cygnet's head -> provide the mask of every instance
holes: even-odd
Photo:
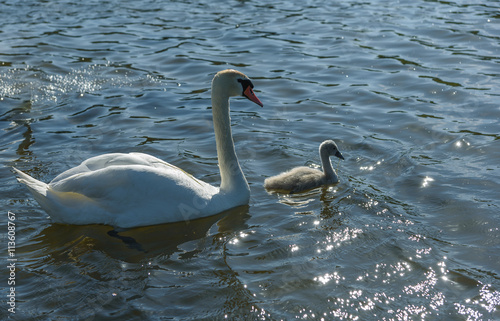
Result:
[[[263,107],[263,104],[255,94],[253,90],[254,86],[249,78],[244,74],[238,71],[232,69],[228,69],[218,72],[214,77],[212,83],[212,90],[223,90],[227,93],[229,97],[234,96],[243,96],[262,107]]]
[[[319,150],[321,155],[335,156],[343,160],[345,159],[339,150],[336,144],[333,140],[326,140],[320,145]]]

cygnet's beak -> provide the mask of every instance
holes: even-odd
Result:
[[[343,160],[345,160],[343,156],[340,152],[341,151],[336,150],[338,151],[335,153],[335,156]]]
[[[257,104],[262,107],[263,107],[263,105],[261,101],[259,99],[255,94],[251,86],[248,86],[243,93],[244,96],[253,102]]]

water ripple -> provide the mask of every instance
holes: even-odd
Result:
[[[323,1],[228,2],[186,1],[6,1],[0,2],[0,142],[2,208],[18,215],[19,260],[18,317],[24,320],[50,318],[206,319],[315,320],[338,318],[354,320],[402,320],[455,318],[474,320],[499,319],[499,291],[498,247],[499,133],[498,4],[460,1],[346,1],[335,3]],[[53,224],[23,187],[16,183],[9,168],[14,165],[45,181],[89,157],[108,152],[146,152],[168,161],[213,184],[219,182],[210,106],[210,81],[216,71],[234,67],[249,75],[265,108],[253,108],[242,99],[232,100],[232,127],[236,149],[252,191],[251,205],[201,221],[114,232],[103,226],[70,227]],[[265,178],[295,166],[319,167],[318,144],[325,139],[335,139],[347,160],[335,164],[341,183],[295,195],[268,194],[261,185]]]

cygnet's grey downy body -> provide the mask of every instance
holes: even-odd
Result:
[[[319,150],[323,171],[305,166],[297,167],[272,177],[267,178],[264,182],[264,187],[268,190],[289,193],[296,193],[312,189],[323,185],[334,184],[338,182],[338,176],[333,168],[330,160],[330,156],[335,156],[343,160],[344,158],[333,140],[326,140],[320,145]]]

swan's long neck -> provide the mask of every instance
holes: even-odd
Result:
[[[336,173],[332,166],[330,159],[330,155],[324,150],[320,150],[320,154],[322,165],[323,171],[328,181],[334,181],[338,180],[337,174]]]
[[[223,89],[216,86],[212,86],[212,106],[213,120],[218,158],[221,180],[220,190],[224,193],[239,192],[243,193],[249,191],[249,187],[239,164],[235,150],[232,136],[229,109],[229,97]]]

